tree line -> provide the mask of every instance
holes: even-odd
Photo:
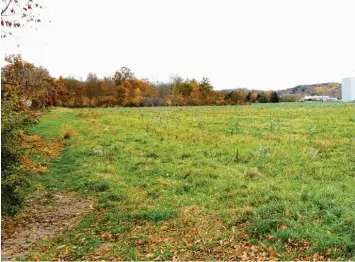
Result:
[[[151,82],[146,79],[139,79],[135,75],[129,68],[123,67],[112,75],[101,79],[94,73],[89,73],[85,81],[76,79],[72,77],[60,77],[57,79],[51,76],[45,68],[41,67],[37,67],[30,63],[22,60],[21,56],[10,56],[5,59],[9,63],[2,68],[2,84],[4,90],[10,89],[17,92],[24,104],[27,104],[34,108],[42,108],[48,106],[71,107],[107,107],[120,106],[129,107],[152,106],[187,106],[210,105],[243,105],[258,102],[263,103],[280,101],[278,94],[274,91],[263,92],[259,91],[251,92],[244,92],[240,90],[235,90],[228,93],[219,91],[215,91],[209,79],[205,77],[200,81],[193,79],[184,79],[179,76],[172,77],[169,82]]]

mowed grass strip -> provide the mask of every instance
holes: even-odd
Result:
[[[51,164],[45,175],[36,177],[32,182],[46,191],[75,191],[80,196],[91,196],[95,201],[94,209],[75,229],[53,239],[43,240],[28,255],[28,259],[48,260],[58,258],[73,259],[121,259],[125,260],[182,259],[279,259],[312,258],[350,259],[355,257],[355,104],[338,103],[334,104],[257,104],[249,106],[152,108],[63,109],[56,107],[43,117],[40,124],[31,131],[48,139],[61,136],[67,145],[62,157]]]

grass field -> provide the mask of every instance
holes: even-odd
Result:
[[[68,260],[83,259],[163,260],[178,259],[210,260],[219,259],[293,259],[297,258],[336,259],[355,259],[355,105],[342,103],[330,104],[257,104],[249,106],[146,108],[71,109],[55,108],[43,116],[40,123],[31,130],[32,134],[40,135],[49,140],[61,140],[66,133],[65,148],[61,157],[47,164],[37,154],[31,157],[47,166],[47,173],[33,178],[33,193],[48,192],[76,192],[76,197],[91,197],[94,201],[93,209],[75,229],[50,239],[44,239],[32,249],[26,258],[46,260],[64,258]]]

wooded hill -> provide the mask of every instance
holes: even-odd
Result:
[[[283,90],[281,90],[277,91],[279,95],[290,94],[296,95],[298,97],[302,97],[306,95],[324,95],[332,97],[341,98],[341,84],[339,83],[331,82],[329,83],[324,83],[308,85],[299,85],[295,87]]]
[[[307,85],[299,85],[292,88],[290,88],[282,90],[276,90],[282,101],[282,97],[289,96],[294,96],[296,100],[296,101],[307,95],[323,95],[332,97],[341,98],[341,84],[339,83],[334,82],[331,82],[327,83],[323,83]],[[235,89],[228,89],[220,90],[220,92],[229,93],[233,91],[252,92],[256,92],[260,93],[266,91],[258,90],[250,90],[246,88],[237,88]]]

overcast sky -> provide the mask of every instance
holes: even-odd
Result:
[[[2,59],[5,53],[21,53],[24,59],[47,68],[53,76],[70,75],[85,79],[88,72],[95,72],[99,77],[111,75],[122,66],[129,66],[138,77],[144,77],[153,80],[167,80],[173,75],[200,79],[204,76],[209,77],[216,90],[243,87],[254,89],[281,89],[290,88],[299,84],[309,84],[323,82],[340,82],[342,77],[355,76],[355,0],[230,0],[128,0],[124,1],[112,0],[42,0],[44,8],[41,18],[43,22],[35,29],[28,27],[13,32],[21,39],[11,38],[2,39]]]

